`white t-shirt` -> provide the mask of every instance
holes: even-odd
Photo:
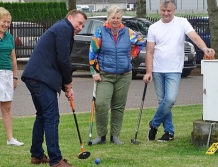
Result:
[[[174,16],[173,20],[172,21],[168,23],[163,23],[160,18],[160,20],[150,26],[148,31],[147,42],[155,42],[154,54],[153,61],[153,72],[167,73],[168,72],[182,72],[182,71],[184,64],[184,48],[185,34],[187,34],[192,31],[195,31],[191,25],[187,20],[186,18],[178,17]]]

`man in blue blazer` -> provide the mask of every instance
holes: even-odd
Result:
[[[59,113],[57,94],[58,92],[60,94],[61,90],[65,91],[65,96],[69,99],[70,97],[73,101],[74,95],[72,88],[72,70],[70,60],[70,56],[74,40],[74,35],[81,31],[85,24],[87,17],[84,13],[78,10],[73,10],[68,13],[64,19],[58,21],[45,32],[39,39],[23,72],[21,79],[25,83],[31,94],[36,111],[36,117],[33,128],[32,135],[32,145],[30,150],[31,156],[31,164],[49,163],[51,167],[57,167],[61,166],[72,167],[66,160],[62,158],[61,152],[59,146],[58,137]],[[45,133],[45,136],[48,154],[49,158],[45,155],[42,147],[44,135]]]

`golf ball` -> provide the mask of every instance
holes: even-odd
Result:
[[[100,164],[100,159],[98,158],[96,158],[95,161],[96,164]]]

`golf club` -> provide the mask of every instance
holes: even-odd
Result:
[[[92,144],[92,134],[93,122],[94,118],[95,106],[96,92],[96,82],[94,82],[93,91],[92,105],[91,112],[90,127],[89,134],[88,145],[91,146]]]
[[[85,151],[85,149],[84,149],[80,133],[77,120],[74,107],[74,101],[73,103],[72,99],[70,99],[70,105],[71,105],[74,118],[77,130],[80,143],[81,150],[82,152],[78,154],[78,158],[81,159],[85,159],[89,157],[90,156],[90,152]]]
[[[143,106],[144,105],[144,101],[147,88],[147,83],[145,83],[143,94],[141,103],[140,110],[138,118],[138,121],[135,134],[135,138],[132,138],[131,141],[133,144],[139,144],[139,143],[137,139],[138,132],[141,118]]]

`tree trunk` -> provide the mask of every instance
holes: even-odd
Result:
[[[208,12],[209,20],[210,34],[211,48],[213,48],[214,49],[216,53],[215,58],[218,59],[218,19],[217,21],[218,15],[218,11],[217,0],[207,0],[208,10],[207,8]]]
[[[66,2],[68,9],[67,7],[68,11],[75,9],[76,9],[76,0],[66,0]]]
[[[136,13],[137,17],[146,18],[146,0],[137,0],[136,3]]]

